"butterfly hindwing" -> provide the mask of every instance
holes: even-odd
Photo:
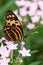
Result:
[[[6,14],[5,20],[6,18],[5,23],[4,29],[5,37],[6,39],[11,41],[22,40],[23,40],[24,34],[23,35],[23,30],[20,22],[16,15],[11,11],[9,9]]]

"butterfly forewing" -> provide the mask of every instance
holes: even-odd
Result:
[[[10,41],[12,41],[23,40],[24,36],[23,31],[23,29],[19,20],[17,17],[12,11],[8,10],[6,14],[5,20],[5,24],[4,28],[5,38]]]

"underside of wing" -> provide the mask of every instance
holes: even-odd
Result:
[[[12,11],[8,10],[6,16],[6,20],[4,30],[5,36],[8,40],[13,41],[19,40],[23,40],[24,34],[23,33],[23,29],[19,20],[17,17]]]

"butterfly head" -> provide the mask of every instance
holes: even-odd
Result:
[[[17,17],[16,16],[12,11],[8,10],[6,16],[6,26],[10,26],[14,25],[15,26],[20,25],[20,24]]]

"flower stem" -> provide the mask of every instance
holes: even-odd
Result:
[[[12,64],[13,62],[13,49],[10,53],[10,58]]]

